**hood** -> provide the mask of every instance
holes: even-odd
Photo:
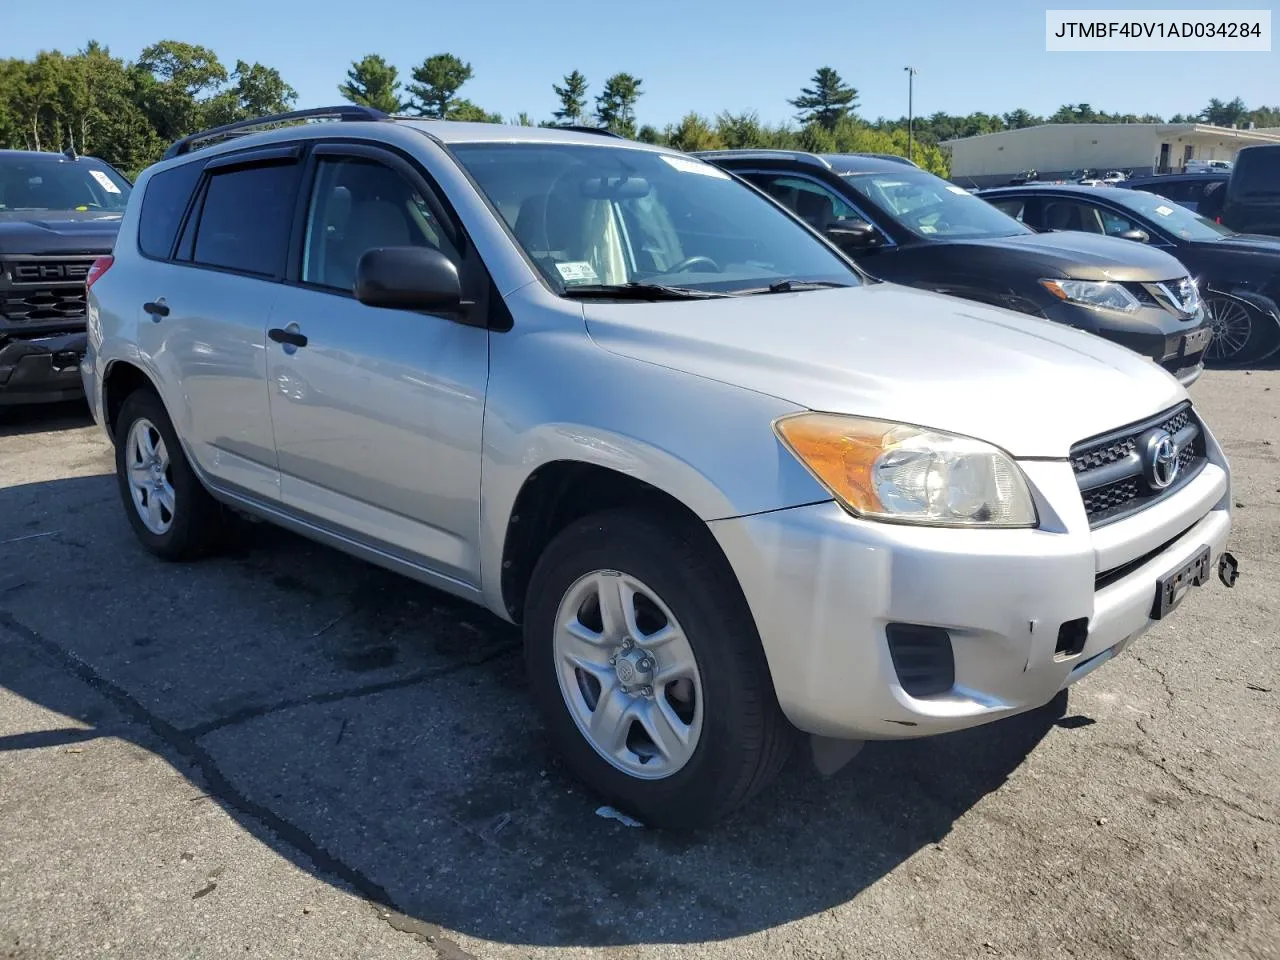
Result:
[[[1257,234],[1236,234],[1223,237],[1219,239],[1194,241],[1192,245],[1200,249],[1250,254],[1280,256],[1280,237]]]
[[[754,390],[810,409],[901,421],[976,437],[1024,458],[1063,458],[1078,441],[1153,415],[1187,398],[1186,392],[1173,377],[1139,355],[1093,335],[1030,316],[888,283],[853,288],[647,305],[634,303],[584,303],[588,333],[599,346],[617,354]]]
[[[121,221],[120,214],[86,213],[54,211],[0,212],[0,255],[107,254],[111,252]]]
[[[993,251],[1000,251],[1002,267],[1022,265],[1036,269],[1042,277],[1125,282],[1161,282],[1185,276],[1188,270],[1169,254],[1134,241],[1077,231],[1056,231],[1006,237],[948,242],[949,247],[972,250],[975,256],[990,257]]]

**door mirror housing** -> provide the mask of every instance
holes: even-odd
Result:
[[[862,250],[879,245],[880,239],[876,228],[866,221],[858,219],[840,220],[828,226],[824,232],[827,238],[842,249],[851,251]]]
[[[362,303],[375,307],[441,313],[458,312],[462,306],[461,282],[456,264],[438,250],[429,247],[409,246],[371,248],[365,252],[358,261],[354,289],[355,296]]]
[[[1150,239],[1150,235],[1146,231],[1134,228],[1123,232],[1117,235],[1119,238],[1133,241],[1141,243],[1149,243]]]

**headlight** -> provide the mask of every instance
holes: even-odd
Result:
[[[1134,312],[1141,308],[1141,303],[1126,289],[1118,283],[1106,281],[1102,282],[1066,279],[1041,279],[1039,283],[1060,299],[1097,309],[1105,309],[1128,313]]]
[[[1034,527],[1039,520],[1022,472],[1009,456],[989,444],[970,438],[900,423],[821,413],[804,413],[778,419],[773,427],[784,444],[849,511],[863,518],[926,525],[973,527]]]

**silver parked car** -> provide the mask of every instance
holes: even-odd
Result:
[[[1015,313],[865,279],[834,247],[764,194],[698,158],[590,132],[389,119],[350,107],[262,133],[241,125],[182,142],[137,181],[113,256],[96,264],[89,287],[89,351],[82,369],[94,416],[114,441],[121,498],[139,540],[159,557],[189,560],[217,546],[227,508],[264,518],[474,602],[523,627],[530,683],[552,741],[591,788],[652,825],[691,826],[722,816],[766,785],[801,732],[812,736],[816,757],[842,744],[943,733],[1035,708],[1119,652],[1209,576],[1212,561],[1231,580],[1229,466],[1179,382],[1138,355],[1095,336]]]

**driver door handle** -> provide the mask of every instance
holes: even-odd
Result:
[[[279,328],[272,328],[267,331],[268,338],[274,342],[295,347],[305,347],[308,343],[308,338],[299,331]]]

